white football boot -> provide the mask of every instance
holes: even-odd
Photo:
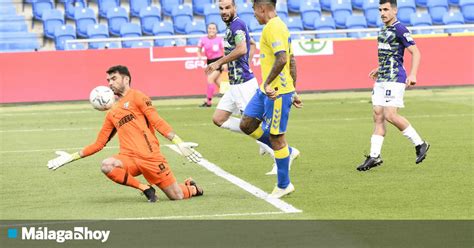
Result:
[[[295,191],[295,188],[291,182],[285,189],[282,189],[277,186],[276,185],[274,189],[272,192],[268,197],[271,198],[280,198],[291,193]]]

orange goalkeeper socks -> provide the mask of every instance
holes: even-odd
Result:
[[[135,178],[122,168],[120,167],[115,167],[113,170],[106,174],[107,177],[113,181],[120,184],[129,186],[138,189],[142,191],[149,188],[149,186],[144,184],[142,184]]]

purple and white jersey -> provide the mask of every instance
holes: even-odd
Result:
[[[378,64],[379,66],[377,82],[394,82],[405,83],[406,79],[406,72],[403,66],[404,49],[415,44],[415,43],[408,29],[397,20],[392,26],[383,26],[378,35]]]
[[[247,53],[236,60],[228,63],[228,73],[231,86],[232,85],[240,84],[251,80],[254,76],[248,64],[250,48],[250,38],[247,26],[237,15],[233,20],[227,27],[224,39],[224,50],[226,56],[232,52],[236,47],[236,43],[242,42],[246,42],[247,48]]]

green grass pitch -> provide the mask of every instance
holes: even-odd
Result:
[[[415,165],[415,151],[411,143],[389,124],[382,152],[383,165],[367,172],[359,172],[354,168],[364,160],[363,154],[368,152],[373,125],[371,115],[370,92],[354,92],[303,94],[304,109],[292,109],[286,140],[301,151],[301,156],[294,162],[290,176],[297,190],[283,200],[304,212],[284,215],[280,210],[199,166],[190,163],[167,147],[161,148],[180,182],[191,175],[205,190],[205,196],[183,201],[169,201],[160,191],[158,204],[150,204],[134,189],[113,183],[100,172],[100,162],[105,158],[118,152],[116,137],[108,144],[108,148],[92,156],[72,163],[54,172],[47,169],[46,162],[55,157],[54,150],[61,149],[72,152],[94,141],[103,121],[104,113],[93,110],[87,102],[26,105],[3,105],[0,109],[0,185],[0,219],[115,219],[119,218],[250,219],[473,219],[472,207],[473,183],[473,87],[450,88],[406,91],[405,102],[406,108],[400,111],[432,146],[426,160],[419,165]],[[205,109],[196,107],[202,100],[192,99],[154,100],[154,106],[184,140],[199,143],[198,149],[205,158],[232,174],[268,192],[274,188],[276,177],[264,175],[271,167],[272,162],[268,156],[259,156],[257,144],[250,138],[215,127],[210,119],[215,108]],[[159,136],[161,144],[169,144],[164,138]]]

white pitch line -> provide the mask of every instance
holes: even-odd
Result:
[[[179,219],[192,219],[207,218],[230,217],[249,216],[272,215],[289,214],[284,212],[252,212],[248,213],[235,213],[221,214],[199,215],[182,215],[178,216],[144,217],[129,217],[109,219],[95,220],[74,220],[54,221],[50,221],[34,223],[24,223],[4,224],[0,224],[0,227],[6,227],[29,226],[39,226],[43,225],[66,224],[72,224],[83,223],[100,222],[118,220],[156,220]],[[17,221],[22,221],[21,219]]]
[[[223,169],[216,165],[203,158],[198,164],[217,175],[218,176],[223,178],[237,186],[241,188],[260,199],[264,200],[286,213],[299,213],[303,210],[298,209],[291,205],[279,199],[270,198],[268,193],[265,192],[259,188],[231,174],[223,170]],[[167,145],[169,148],[178,153],[181,154],[178,148],[174,145]]]
[[[285,214],[289,214],[291,213],[283,212],[255,212],[253,213],[237,213],[221,214],[203,215],[177,216],[173,216],[151,217],[140,217],[122,218],[118,218],[113,220],[156,220],[177,219],[187,219],[206,218],[227,217],[249,216],[270,215]]]

